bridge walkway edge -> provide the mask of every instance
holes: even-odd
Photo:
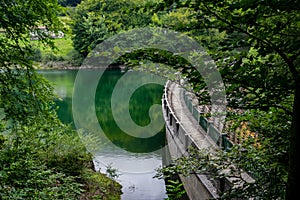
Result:
[[[183,89],[178,84],[174,83],[168,82],[165,88],[165,97],[167,101],[167,105],[162,106],[170,106],[170,111],[163,110],[164,116],[166,123],[166,136],[168,143],[169,154],[173,160],[183,155],[187,154],[189,146],[193,146],[199,149],[205,149],[203,148],[211,149],[218,148],[216,144],[212,140],[193,117],[183,100]],[[216,188],[209,179],[206,175],[197,174],[193,174],[189,176],[185,176],[179,175],[182,182],[190,200],[204,200],[218,197]],[[179,123],[183,130],[181,131],[178,127]]]

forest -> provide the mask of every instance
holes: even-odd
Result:
[[[99,175],[96,181],[91,168],[91,156],[85,149],[74,130],[60,122],[55,111],[53,88],[43,77],[36,72],[36,68],[58,67],[79,67],[81,63],[97,45],[117,34],[139,28],[160,28],[173,30],[185,34],[199,43],[213,59],[222,77],[226,89],[227,109],[226,124],[223,133],[239,134],[242,127],[252,132],[257,136],[242,138],[243,142],[234,145],[231,151],[219,151],[217,157],[212,157],[206,152],[195,152],[191,157],[180,159],[171,166],[163,168],[162,172],[187,174],[193,171],[210,173],[216,178],[233,177],[242,169],[250,169],[251,174],[255,174],[255,183],[246,183],[220,194],[221,199],[245,198],[266,199],[292,199],[296,194],[296,189],[299,165],[296,158],[299,151],[300,115],[300,3],[296,0],[175,0],[85,0],[79,1],[59,0],[30,0],[1,0],[0,5],[0,115],[0,199],[77,199],[85,195],[89,197],[100,190],[104,200],[110,192],[119,192],[96,188],[102,185],[107,185],[108,181]],[[200,74],[184,59],[160,49],[141,49],[134,52],[126,53],[114,62],[118,65],[125,65],[128,69],[136,67],[139,63],[151,61],[168,65],[180,73],[181,77],[186,80],[201,104],[211,104],[206,84]],[[29,35],[33,28],[43,26],[52,32],[64,31],[66,39],[59,41],[64,41],[65,52],[59,51],[58,43],[39,29],[35,29],[40,40],[32,42]],[[109,182],[115,190],[119,190],[117,183]],[[229,168],[233,164],[239,168]],[[229,169],[229,173],[224,173],[224,169]],[[90,182],[98,182],[97,187]],[[52,65],[46,65],[50,60]],[[201,158],[204,162],[197,162]]]

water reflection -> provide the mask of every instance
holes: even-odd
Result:
[[[155,200],[163,199],[166,197],[165,192],[165,186],[163,181],[151,178],[155,175],[155,169],[162,165],[162,160],[160,148],[164,146],[164,133],[163,128],[155,135],[144,138],[133,137],[123,132],[118,126],[114,120],[111,109],[111,96],[114,88],[123,73],[116,70],[106,71],[100,79],[95,97],[95,109],[99,124],[105,133],[107,138],[101,138],[101,142],[96,142],[97,148],[95,155],[95,167],[104,173],[107,166],[111,166],[116,169],[120,175],[118,179],[123,187],[123,192],[122,199]],[[77,73],[75,70],[60,70],[58,71],[49,71],[43,72],[47,79],[55,84],[55,92],[62,100],[57,100],[58,110],[58,114],[61,120],[65,123],[70,123],[74,125],[72,111],[72,94],[74,81]],[[149,114],[149,108],[154,104],[160,104],[163,88],[161,85],[153,84],[148,84],[141,87],[134,92],[130,100],[129,109],[131,117],[135,123],[141,126],[147,126],[151,121]],[[160,110],[154,115],[155,120],[162,120]],[[89,90],[89,82],[82,85],[83,89]],[[89,133],[93,132],[93,125],[87,125]],[[81,108],[87,113],[90,108]],[[87,73],[93,73],[90,69]],[[89,116],[84,116],[88,120]],[[110,142],[106,141],[108,137]],[[122,108],[122,101],[120,107]]]

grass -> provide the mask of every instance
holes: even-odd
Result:
[[[66,57],[69,52],[74,49],[71,38],[69,37],[71,36],[65,36],[67,37],[55,39],[54,42],[54,43],[57,48],[57,50],[56,50],[59,56]],[[51,52],[51,49],[50,50]]]
[[[54,55],[58,57],[62,57],[65,58],[68,54],[68,53],[74,49],[72,42],[72,40],[70,36],[66,34],[64,38],[58,38],[53,40],[54,44],[56,48],[56,49],[53,50],[49,47],[39,47],[40,51],[41,49],[42,56],[53,53]],[[38,41],[33,41],[34,45],[35,43],[37,47],[39,46]]]
[[[56,48],[56,49],[53,50],[49,47],[44,47],[37,41],[32,41],[36,48],[40,49],[42,56],[43,57],[50,54],[54,54],[57,57],[66,58],[69,52],[70,52],[75,49],[74,48],[72,42],[70,31],[71,18],[68,16],[61,16],[60,19],[64,27],[64,34],[65,34],[63,38],[59,38],[53,39],[54,44]]]
[[[40,41],[32,41],[35,46],[35,51],[34,55],[32,59],[35,63],[35,67],[36,66],[43,68],[52,68],[69,67],[80,66],[81,63],[83,59],[82,55],[77,52],[74,48],[72,42],[71,36],[66,34],[64,38],[57,38],[53,40],[55,48],[56,49],[52,49],[49,47],[42,46],[39,42]]]
[[[37,68],[50,69],[55,68],[76,67],[80,66],[84,58],[80,53],[75,50],[73,46],[72,37],[70,29],[71,19],[69,16],[60,17],[60,18],[64,28],[64,38],[57,38],[52,40],[55,48],[53,50],[51,47],[43,45],[40,41],[36,40],[31,41],[33,46],[34,52],[30,59],[34,62],[34,66]]]

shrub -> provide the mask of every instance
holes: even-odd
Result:
[[[65,199],[77,199],[82,192],[82,184],[78,183],[75,176],[69,176],[54,169],[49,168],[42,162],[37,159],[34,154],[30,154],[31,147],[21,145],[18,147],[11,147],[5,146],[0,151],[0,177],[1,181],[0,186],[0,199]]]
[[[66,59],[68,63],[72,66],[80,66],[82,64],[84,57],[76,50],[74,49],[72,50],[67,54]]]

